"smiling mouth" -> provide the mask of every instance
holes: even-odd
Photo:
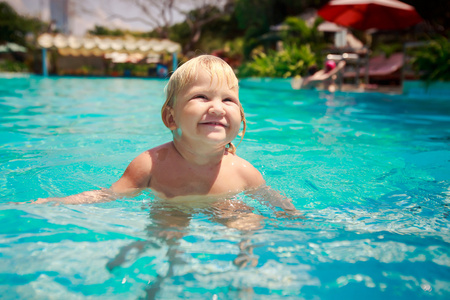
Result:
[[[200,123],[200,125],[204,125],[215,126],[228,127],[224,124],[219,122],[202,122],[204,123]]]

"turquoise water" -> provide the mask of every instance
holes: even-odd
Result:
[[[2,299],[362,299],[448,299],[450,294],[450,102],[445,99],[429,99],[377,94],[338,93],[334,95],[312,91],[287,91],[241,86],[241,96],[248,122],[248,130],[236,153],[249,161],[263,173],[268,185],[292,199],[305,218],[297,219],[281,216],[265,205],[271,200],[260,201],[240,194],[236,199],[254,208],[254,215],[263,217],[253,230],[239,230],[210,217],[215,213],[208,205],[187,206],[157,201],[149,191],[137,197],[106,203],[79,205],[34,205],[29,202],[38,198],[63,196],[108,186],[118,179],[129,162],[140,152],[170,140],[171,136],[160,120],[159,114],[165,81],[138,79],[41,78],[33,77],[0,78],[0,294]],[[176,219],[186,223],[184,227],[169,227],[166,221]],[[236,217],[245,225],[255,224]]]

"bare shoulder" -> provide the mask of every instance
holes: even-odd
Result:
[[[155,166],[162,161],[165,161],[166,157],[173,151],[173,145],[169,142],[143,152],[139,155],[132,161],[128,167],[130,171],[137,172],[143,175],[146,173],[151,174]]]
[[[168,143],[148,150],[143,152],[133,159],[128,166],[122,176],[112,187],[115,192],[122,192],[131,189],[143,189],[149,187],[152,174],[154,167],[155,158],[162,153],[167,152],[170,147],[170,143]]]
[[[242,180],[246,183],[248,189],[255,188],[265,184],[265,180],[259,170],[254,167],[251,163],[235,154],[228,154],[231,161],[236,170],[237,174],[240,178]]]

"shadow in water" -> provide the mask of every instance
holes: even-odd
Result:
[[[163,274],[158,274],[154,280],[146,286],[144,299],[156,299],[161,291],[165,281],[174,277],[176,268],[187,263],[182,257],[183,253],[180,249],[180,240],[191,233],[188,228],[193,217],[200,214],[204,216],[214,224],[221,224],[230,229],[235,229],[241,238],[237,245],[240,253],[232,261],[237,268],[254,267],[258,264],[258,256],[254,255],[253,250],[254,246],[251,242],[251,238],[254,232],[263,227],[264,216],[254,213],[255,209],[238,199],[220,199],[206,198],[186,201],[172,201],[155,199],[142,209],[149,209],[150,224],[145,228],[148,239],[134,242],[120,249],[117,255],[107,263],[106,268],[112,273],[129,261],[131,256],[135,258],[143,255],[147,250],[167,248],[165,255],[168,265],[167,271]]]

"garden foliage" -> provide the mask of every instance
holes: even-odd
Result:
[[[418,73],[421,79],[427,82],[436,81],[450,81],[450,41],[444,37],[438,37],[426,44],[426,46],[418,48],[414,51],[412,63],[413,67]]]
[[[298,46],[294,44],[290,45],[286,45],[282,51],[269,50],[267,54],[261,51],[255,54],[254,55],[252,60],[242,65],[238,72],[239,77],[280,77],[284,78],[297,76],[298,75],[302,76],[306,73],[309,66],[316,63],[315,55],[313,54],[309,45]]]

